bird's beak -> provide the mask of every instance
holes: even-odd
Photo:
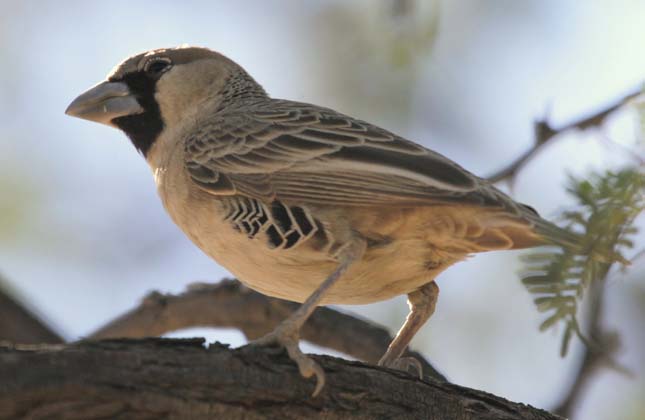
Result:
[[[119,117],[141,113],[144,111],[125,83],[121,82],[109,82],[105,81],[96,85],[80,95],[69,105],[65,112],[68,115],[93,121],[111,126],[115,126],[111,121]]]

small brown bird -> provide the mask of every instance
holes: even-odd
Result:
[[[281,343],[306,377],[317,375],[316,395],[325,383],[322,369],[298,349],[299,330],[317,306],[323,304],[367,304],[407,293],[411,311],[379,364],[393,367],[417,331],[433,313],[439,290],[434,280],[441,271],[473,253],[554,244],[576,247],[576,237],[541,218],[533,209],[514,200],[445,157],[379,127],[320,106],[272,98],[239,65],[220,54],[204,48],[184,47],[149,51],[124,60],[103,81],[75,99],[65,113],[123,130],[150,164],[161,200],[174,221],[198,247],[252,288],[271,296],[302,302],[302,306],[271,333],[256,342],[260,344]]]

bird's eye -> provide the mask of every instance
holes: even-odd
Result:
[[[144,67],[144,71],[149,74],[157,77],[169,69],[172,63],[171,63],[170,59],[166,58],[157,58],[147,62]]]

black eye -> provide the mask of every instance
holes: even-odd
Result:
[[[166,58],[158,58],[149,61],[144,67],[145,72],[153,76],[159,76],[170,68],[171,64],[170,60]]]

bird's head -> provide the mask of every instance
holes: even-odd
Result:
[[[200,109],[217,110],[251,98],[266,97],[263,89],[238,65],[223,55],[205,48],[193,47],[179,47],[147,51],[128,58],[114,68],[104,80],[77,97],[66,110],[66,114],[115,127],[124,131],[138,150],[145,156],[152,145],[166,127],[174,127]]]

